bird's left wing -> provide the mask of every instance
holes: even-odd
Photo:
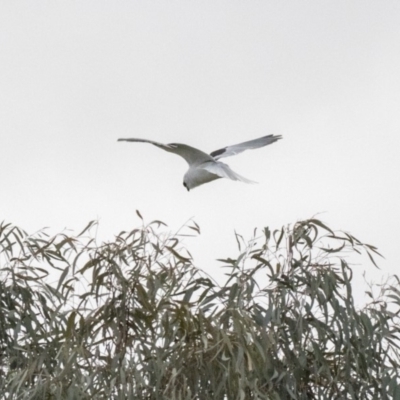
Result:
[[[269,135],[263,137],[245,142],[238,144],[230,146],[214,151],[210,155],[216,160],[221,158],[230,156],[238,154],[246,150],[260,148],[275,142],[282,138],[282,136]]]
[[[124,139],[122,138],[117,141],[136,142],[140,142],[149,143],[162,149],[168,152],[176,154],[180,156],[185,159],[190,166],[193,165],[208,161],[212,161],[213,159],[211,156],[197,149],[187,145],[183,144],[176,143],[164,144],[157,142],[145,139],[133,138],[128,138]]]

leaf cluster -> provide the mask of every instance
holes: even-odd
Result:
[[[159,220],[128,232],[122,232],[111,241],[98,244],[91,233],[93,221],[78,235],[59,234],[51,237],[43,231],[30,235],[17,227],[3,223],[0,227],[0,395],[5,399],[237,399],[400,399],[400,327],[399,323],[400,295],[398,278],[380,287],[377,296],[373,290],[365,292],[370,299],[362,309],[355,308],[351,285],[352,269],[349,258],[365,252],[375,265],[376,248],[363,243],[348,233],[336,233],[317,219],[308,219],[272,232],[268,228],[249,242],[236,234],[240,253],[237,258],[219,260],[226,269],[226,281],[221,285],[195,266],[179,235],[164,234]],[[199,226],[188,227],[199,233]]]

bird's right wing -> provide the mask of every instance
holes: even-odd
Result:
[[[176,143],[164,144],[157,142],[145,139],[133,138],[128,138],[124,139],[122,138],[117,141],[136,142],[140,142],[149,143],[162,149],[168,152],[176,154],[184,158],[190,166],[196,164],[200,164],[200,163],[214,160],[211,156],[197,149],[187,145],[183,144]]]
[[[210,155],[216,160],[221,158],[230,156],[238,154],[246,150],[260,148],[275,142],[282,138],[282,136],[269,135],[263,137],[245,142],[238,144],[230,146],[214,151]]]

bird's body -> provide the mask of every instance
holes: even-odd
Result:
[[[166,151],[179,155],[185,159],[190,166],[184,177],[183,185],[189,190],[208,182],[221,178],[226,178],[247,183],[256,183],[241,176],[232,170],[228,165],[218,161],[221,158],[238,154],[248,149],[253,149],[265,146],[275,142],[281,138],[281,136],[268,135],[263,137],[217,150],[209,154],[187,145],[178,143],[164,144],[144,139],[133,138],[123,139],[118,139],[118,141],[139,142],[143,142],[152,144]]]
[[[195,166],[191,166],[185,174],[183,182],[185,187],[189,190],[193,188],[212,181],[221,178],[221,176],[214,174],[203,168],[199,168]]]

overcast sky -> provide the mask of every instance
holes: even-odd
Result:
[[[360,239],[377,246],[386,257],[379,272],[369,265],[358,266],[376,280],[387,273],[397,273],[399,264],[400,182],[400,1],[102,1],[20,1],[0,1],[0,218],[32,232],[47,225],[55,232],[67,227],[78,231],[91,219],[100,219],[100,234],[105,236],[136,227],[140,222],[134,211],[139,209],[147,222],[159,218],[175,230],[191,217],[202,227],[201,237],[185,241],[195,258],[195,264],[212,274],[218,274],[216,258],[233,257],[237,254],[234,229],[250,240],[254,228],[277,227],[316,215],[333,228],[349,231]],[[260,183],[253,186],[221,179],[187,192],[182,183],[187,166],[184,160],[150,145],[139,143],[117,143],[118,137],[139,137],[167,143],[180,142],[208,151],[262,136],[267,134],[282,134],[283,140],[270,146],[224,159],[236,172]]]

